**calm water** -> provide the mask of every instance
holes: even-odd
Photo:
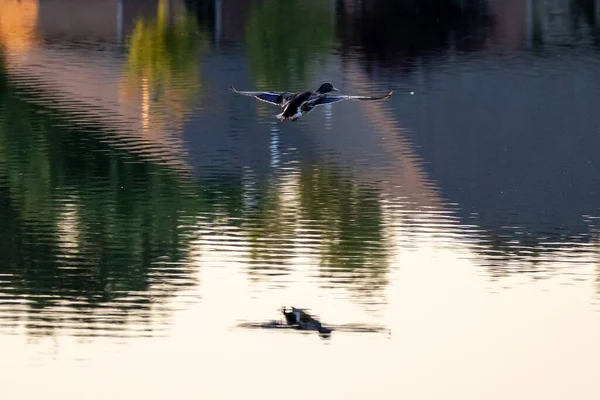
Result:
[[[355,1],[281,0],[148,0],[0,0],[0,398],[122,399],[284,398],[391,399],[599,399],[600,298],[600,0]],[[282,90],[314,88],[327,79],[347,93],[396,93],[384,102],[345,102],[316,109],[294,123],[278,123],[277,108],[231,93],[227,88]],[[328,338],[293,330],[245,328],[279,319],[282,304],[309,308],[327,325],[339,328]]]

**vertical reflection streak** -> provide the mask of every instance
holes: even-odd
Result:
[[[277,169],[280,163],[279,140],[279,124],[276,122],[271,122],[270,135],[270,164],[273,169]]]
[[[150,99],[148,78],[144,77],[142,80],[142,108],[141,106],[142,128],[145,136],[149,131],[150,121],[149,123],[150,113]]]
[[[215,38],[215,43],[217,47],[219,47],[221,39],[222,23],[222,7],[221,0],[215,0],[215,30],[214,34]]]
[[[123,0],[117,0],[116,19],[117,37],[117,41],[119,44],[123,44]]]

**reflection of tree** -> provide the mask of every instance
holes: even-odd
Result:
[[[200,52],[207,47],[207,34],[200,29],[195,18],[184,11],[182,15],[176,18],[169,14],[168,0],[159,0],[157,15],[155,20],[147,20],[141,19],[137,21],[129,41],[126,81],[126,89],[128,94],[138,93],[140,86],[148,88],[153,98],[162,106],[169,111],[178,113],[177,117],[181,117],[191,99],[200,90],[199,62]]]
[[[135,315],[148,323],[153,315],[150,310],[163,304],[162,300],[171,296],[176,288],[192,284],[192,279],[187,269],[188,251],[193,235],[189,222],[198,203],[165,168],[138,160],[112,149],[93,138],[97,133],[95,128],[75,129],[66,122],[70,116],[22,101],[3,78],[0,71],[0,218],[2,222],[0,272],[4,277],[0,284],[0,291],[17,299],[27,299],[29,326],[79,326],[98,327],[101,323],[117,330]],[[51,312],[54,307],[63,307],[67,300],[69,311]]]
[[[319,0],[289,0],[284,2],[277,0],[267,0],[256,3],[249,17],[246,27],[246,42],[253,73],[258,86],[265,88],[290,88],[293,82],[306,82],[313,60],[324,60],[324,56],[330,49],[333,39],[333,22],[330,8],[327,2]]]
[[[279,176],[274,176],[260,189],[260,200],[256,208],[247,210],[244,221],[244,228],[248,234],[250,250],[250,259],[249,274],[252,279],[266,279],[270,276],[277,275],[288,275],[290,259],[292,255],[290,251],[294,246],[295,232],[298,220],[297,207],[291,199],[284,199],[286,189],[292,191],[297,188],[293,173],[288,179],[290,188]]]
[[[598,20],[598,15],[600,15],[600,10],[596,9],[600,6],[596,0],[571,0],[570,5],[571,28],[574,34],[578,34],[582,29],[585,23],[591,31],[594,39],[594,43],[596,46],[600,45],[600,24]]]
[[[330,278],[332,282],[345,277],[349,286],[370,293],[383,289],[387,283],[388,259],[387,249],[389,244],[385,236],[379,194],[376,189],[361,186],[342,176],[329,165],[307,167],[303,172],[301,187],[301,215],[305,218],[314,222],[321,236],[323,253],[321,264],[322,276]]]
[[[476,50],[483,45],[490,20],[486,12],[486,1],[478,0],[458,3],[441,0],[426,0],[417,2],[401,0],[369,0],[368,6],[352,12],[339,12],[337,35],[341,38],[341,52],[357,51],[364,52],[368,63],[380,63],[384,66],[399,67],[405,59],[405,66],[410,67],[411,58],[421,56],[431,56],[433,52],[444,52],[452,47],[462,51]],[[345,0],[338,0],[339,7],[344,7]]]
[[[487,268],[492,279],[499,279],[519,275],[528,275],[536,279],[547,278],[557,274],[562,262],[566,262],[571,258],[579,256],[589,256],[596,250],[590,245],[594,237],[593,230],[587,235],[567,235],[560,229],[549,231],[539,232],[522,227],[507,227],[482,229],[474,235],[478,244],[475,248],[475,252],[481,257],[477,260]]]
[[[286,260],[291,254],[298,228],[310,230],[314,242],[302,244],[313,248],[319,260],[321,276],[332,287],[344,287],[358,290],[361,297],[371,297],[384,288],[387,283],[386,275],[389,267],[387,250],[388,242],[385,236],[380,203],[377,190],[362,186],[344,177],[330,165],[314,165],[303,168],[297,175],[293,175],[285,182],[281,179],[268,185],[261,198],[260,209],[247,214],[245,230],[249,232],[253,259],[257,266],[250,273],[263,279],[269,275],[287,273]],[[277,249],[285,249],[281,252],[273,252],[274,244]],[[296,190],[297,196],[291,195]]]

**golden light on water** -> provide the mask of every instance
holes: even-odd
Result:
[[[30,49],[34,45],[37,40],[36,33],[36,26],[38,14],[38,0],[0,0],[0,42],[8,51],[17,52],[24,52]]]
[[[59,216],[57,220],[58,245],[64,253],[65,256],[73,256],[78,254],[81,240],[80,238],[79,215],[80,200],[77,195],[66,195],[61,201],[57,208],[58,210]]]

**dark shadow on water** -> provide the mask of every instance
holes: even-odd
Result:
[[[479,50],[483,44],[492,21],[489,15],[489,8],[485,0],[458,2],[439,0],[412,1],[382,0],[362,1],[355,5],[343,0],[337,0],[337,37],[339,37],[342,56],[350,55],[356,52],[364,54],[362,61],[365,66],[389,67],[401,70],[412,70],[414,60],[418,58],[437,58],[446,54],[451,49],[464,52]]]
[[[451,54],[464,58],[474,57],[474,53],[486,53],[533,50],[534,54],[544,55],[546,49],[563,46],[572,49],[590,48],[597,52],[600,48],[600,28],[598,4],[593,0],[573,0],[557,3],[543,0],[531,2],[531,7],[524,1],[484,0],[459,1],[428,0],[417,2],[406,0],[368,0],[357,2],[338,0],[336,4],[337,13],[336,36],[339,40],[342,57],[361,55],[361,63],[368,71],[379,68],[407,73],[415,70],[417,64],[436,64],[445,61]]]

